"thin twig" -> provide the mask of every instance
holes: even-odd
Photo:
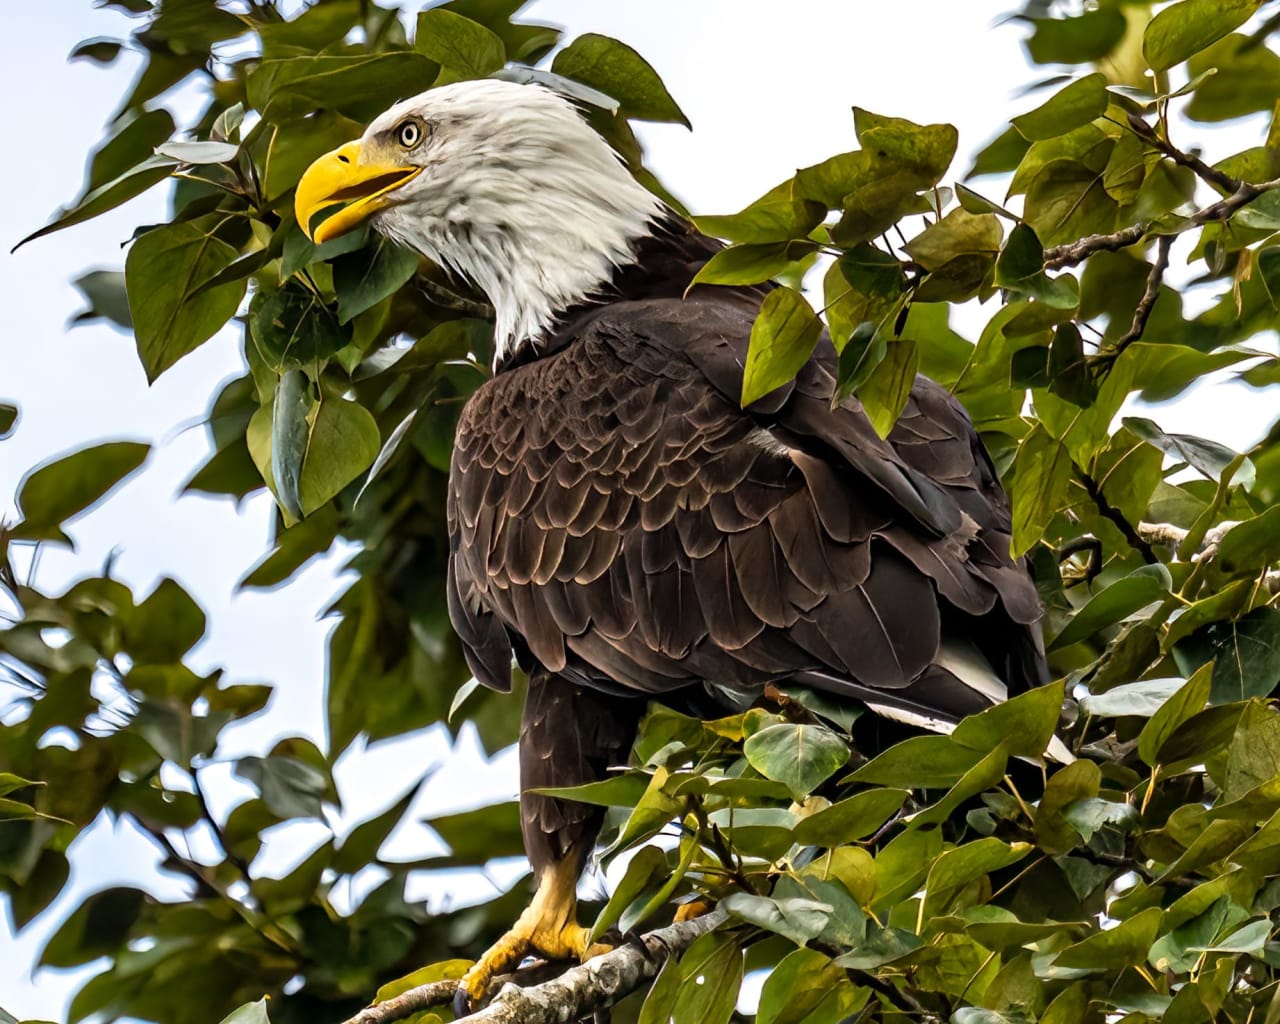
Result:
[[[1132,322],[1128,330],[1103,357],[1112,361],[1121,354],[1127,346],[1141,338],[1144,332],[1154,306],[1159,296],[1165,272],[1168,268],[1170,251],[1174,236],[1163,235],[1158,238],[1156,258],[1149,273],[1144,293],[1135,310]]]
[[[1102,251],[1117,251],[1135,244],[1143,238],[1147,229],[1146,224],[1136,224],[1113,233],[1091,235],[1073,242],[1051,247],[1044,251],[1044,269],[1058,269],[1076,265],[1095,253]]]
[[[1241,180],[1211,166],[1198,157],[1180,150],[1167,140],[1137,115],[1130,114],[1128,120],[1129,127],[1145,142],[1181,166],[1185,166],[1203,180],[1229,195],[1238,191],[1243,184]]]
[[[561,1024],[582,1019],[614,1004],[655,976],[664,961],[683,952],[699,937],[713,930],[729,918],[725,911],[717,910],[696,919],[672,924],[567,970],[555,978],[523,988],[515,982],[526,973],[515,974],[487,1007],[458,1020],[470,1024]],[[390,1000],[366,1007],[344,1024],[390,1024],[425,1009],[453,1000],[459,982],[443,981],[420,986]]]
[[[1117,527],[1130,545],[1139,553],[1147,564],[1157,564],[1159,560],[1148,541],[1143,537],[1138,529],[1106,498],[1100,485],[1089,473],[1077,468],[1075,475],[1100,513]]]

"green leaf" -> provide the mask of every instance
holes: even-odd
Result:
[[[919,936],[900,928],[869,929],[868,938],[851,952],[843,954],[834,961],[837,966],[859,971],[867,971],[903,959],[922,947]]]
[[[1027,139],[1033,141],[1052,138],[1063,135],[1098,118],[1106,111],[1108,100],[1106,75],[1094,73],[1069,84],[1038,108],[1012,119],[1013,126]]]
[[[414,988],[439,981],[461,979],[472,965],[473,961],[462,959],[450,959],[425,966],[405,976],[382,985],[378,988],[373,1000],[374,1004],[386,1002]]]
[[[213,214],[199,219],[165,225],[146,232],[132,246],[126,260],[126,283],[139,355],[150,382],[181,358],[204,343],[236,313],[247,287],[244,279],[204,288],[218,274],[238,258],[238,250],[215,235],[228,219],[224,214]]]
[[[1258,700],[1252,700],[1247,705],[1240,719],[1229,749],[1223,793],[1224,800],[1233,801],[1280,776],[1280,715]]]
[[[743,752],[751,766],[768,778],[786,785],[796,800],[800,801],[847,762],[850,753],[847,743],[839,736],[825,726],[785,723],[767,727],[749,736],[744,743]]]
[[[650,889],[658,889],[662,880],[670,875],[667,853],[655,846],[647,845],[640,849],[627,865],[626,870],[592,927],[589,941],[595,941],[618,921],[626,909]]]
[[[763,244],[796,240],[807,240],[807,236],[822,220],[825,210],[821,204],[793,193],[793,180],[789,179],[768,192],[736,214],[716,216],[701,216],[696,219],[696,226],[706,234],[740,243]]]
[[[1140,734],[1138,752],[1143,761],[1153,767],[1161,762],[1161,749],[1179,726],[1204,708],[1209,698],[1211,681],[1211,669],[1206,665],[1199,670],[1153,714]]]
[[[40,966],[71,967],[86,963],[100,956],[115,955],[152,897],[137,888],[115,887],[91,895],[62,923],[45,945],[39,960]]]
[[[1011,172],[1016,169],[1028,150],[1029,142],[1011,125],[976,154],[973,165],[964,177],[970,178],[991,174],[999,174]],[[984,212],[978,209],[969,212]]]
[[[866,994],[861,992],[850,982],[843,969],[835,965],[828,956],[813,950],[797,949],[785,956],[770,973],[762,988],[756,1020],[758,1024],[823,1024],[848,1019],[866,1000]]]
[[[1067,820],[1064,813],[1067,807],[1079,801],[1095,797],[1098,793],[1102,777],[1100,769],[1092,762],[1081,759],[1060,769],[1050,777],[1035,813],[1034,827],[1037,846],[1046,853],[1053,855],[1066,854],[1080,843],[1077,831]]]
[[[880,437],[888,437],[905,406],[916,381],[918,354],[916,342],[904,339],[886,343],[884,357],[878,361],[858,390],[858,397],[871,424]]]
[[[1156,936],[1164,913],[1159,907],[1150,907],[1108,930],[1097,932],[1057,954],[1053,961],[1057,967],[1113,970],[1122,966],[1143,963]]]
[[[865,322],[879,328],[900,306],[901,300],[907,289],[907,281],[901,265],[895,257],[867,243],[862,243],[833,262],[824,277],[824,302],[834,344],[838,351],[843,350],[856,329]]]
[[[379,850],[386,839],[401,821],[414,799],[431,776],[427,775],[413,786],[399,799],[384,811],[361,823],[351,830],[336,848],[331,866],[336,871],[346,874],[353,874],[375,861]],[[378,998],[388,998],[379,990]]]
[[[668,92],[657,73],[634,49],[615,39],[592,32],[579,37],[557,54],[552,64],[552,71],[597,89],[619,102],[625,116],[639,120],[679,123],[691,128],[690,123]]]
[[[1256,609],[1235,622],[1216,624],[1208,629],[1213,651],[1214,663],[1210,703],[1215,705],[1270,695],[1280,681],[1280,609],[1267,606]]]
[[[418,265],[417,254],[379,235],[370,247],[339,256],[333,260],[334,286],[338,299],[340,323],[345,324],[397,291],[413,277]],[[433,10],[423,14],[447,13]]]
[[[237,589],[272,588],[286,581],[313,558],[328,551],[337,535],[338,519],[336,513],[326,514],[322,509],[306,519],[277,533],[275,546],[256,563],[241,579],[237,585]]]
[[[1149,66],[1156,71],[1162,71],[1182,62],[1219,40],[1244,23],[1260,8],[1262,0],[1180,0],[1157,13],[1147,26],[1143,38],[1143,54]]]
[[[962,720],[951,734],[951,741],[986,753],[1003,744],[1012,756],[1038,758],[1045,752],[1056,730],[1061,716],[1064,697],[1064,680],[1039,686]]]
[[[988,836],[947,851],[938,856],[929,867],[921,913],[925,920],[943,911],[957,892],[971,882],[992,872],[1008,866],[1024,858],[1034,848],[1030,843],[1020,842],[1010,844]]]
[[[1013,463],[1013,482],[1011,495],[1013,504],[1013,537],[1012,550],[1015,557],[1024,554],[1040,540],[1053,517],[1067,505],[1072,466],[1071,458],[1063,444],[1049,434],[1041,424],[1037,424],[1019,447]]]
[[[259,291],[250,304],[249,315],[250,336],[265,364],[282,373],[290,368],[311,367],[332,356],[351,340],[352,328],[343,325],[330,309],[313,292],[291,279],[280,290],[272,292]]]
[[[863,839],[877,830],[902,807],[909,795],[906,789],[871,789],[840,801],[801,820],[794,830],[795,841],[803,845],[812,845],[830,848]]]
[[[735,936],[712,932],[698,938],[680,959],[681,984],[669,1022],[673,1024],[727,1024],[736,1005],[743,974],[743,952]]]
[[[17,406],[9,403],[0,402],[0,440],[10,436],[19,418],[19,410]]]
[[[1085,11],[1080,16],[1061,18],[1033,18],[1034,34],[1024,43],[1033,62],[1043,64],[1051,63],[1080,64],[1097,61],[1111,53],[1124,35],[1127,21],[1120,7],[1109,6]]]
[[[421,12],[418,17],[415,46],[418,51],[454,74],[455,78],[483,78],[502,67],[507,57],[502,40],[488,28],[462,15],[446,9],[435,8]]]
[[[308,441],[308,418],[312,410],[310,380],[302,370],[293,369],[286,372],[278,382],[272,410],[271,467],[276,493],[282,507],[291,519],[296,521],[304,516],[300,501],[301,477]]]
[[[699,270],[690,285],[752,285],[772,279],[787,269],[797,260],[816,250],[815,243],[798,243],[775,242],[771,243],[733,245],[714,254]]]
[[[801,946],[820,935],[826,927],[833,909],[830,905],[807,899],[796,898],[779,900],[737,891],[721,901],[720,907],[734,917],[784,937]]]
[[[1175,694],[1186,682],[1180,678],[1154,678],[1133,683],[1119,685],[1102,693],[1085,695],[1080,701],[1081,707],[1087,714],[1104,717],[1132,716],[1149,718]]]
[[[910,738],[892,746],[853,772],[844,782],[860,782],[909,788],[917,787],[930,788],[953,785],[982,759],[983,752],[963,746],[947,736],[930,735]]]
[[[972,254],[988,257],[993,265],[1000,250],[1003,232],[999,218],[992,214],[970,214],[962,208],[956,208],[909,241],[904,248],[916,263],[928,270],[937,270],[957,257]]]
[[[1151,420],[1139,417],[1125,417],[1122,422],[1125,428],[1169,455],[1198,470],[1211,480],[1217,481],[1228,467],[1237,457],[1237,453],[1217,442],[1187,434],[1165,433]]]
[[[1217,556],[1219,563],[1226,572],[1233,573],[1256,570],[1280,560],[1280,506],[1273,506],[1252,519],[1246,520],[1231,528],[1222,539]]]
[[[323,817],[323,803],[329,790],[329,783],[323,772],[311,764],[290,756],[249,756],[236,761],[235,774],[257,787],[267,808],[280,820],[319,818]]]
[[[1071,242],[1088,235],[1106,233],[1115,229],[1119,210],[1118,204],[1107,193],[1100,173],[1081,160],[1063,158],[1049,161],[1031,181],[1026,193],[1024,216],[1027,223],[1032,226],[1043,244],[1049,246]]]
[[[16,539],[66,541],[61,525],[90,508],[142,466],[150,451],[150,445],[138,442],[117,441],[100,444],[74,452],[30,471],[19,485],[17,499],[24,518],[11,532]]]
[[[1141,566],[1128,575],[1109,584],[1099,591],[1080,609],[1050,643],[1049,650],[1058,650],[1087,639],[1096,638],[1101,631],[1149,605],[1168,598],[1172,585],[1171,573],[1163,564]]]
[[[254,1002],[243,1005],[224,1018],[219,1024],[269,1024],[269,1017],[267,1011],[267,1000],[265,997]]]
[[[168,142],[156,147],[156,151],[159,155],[168,157],[180,163],[195,165],[206,164],[226,164],[235,160],[241,149],[235,144],[223,141],[211,141]]]
[[[745,408],[792,379],[809,358],[822,331],[822,323],[806,299],[797,290],[781,285],[768,294],[752,327],[746,364],[744,370],[741,404]]]

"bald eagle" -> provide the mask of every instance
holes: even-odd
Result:
[[[639,720],[650,700],[707,718],[743,709],[772,684],[794,682],[935,731],[1047,680],[1037,595],[1025,565],[1010,556],[1010,507],[988,456],[959,402],[938,384],[919,377],[893,433],[880,439],[854,397],[832,405],[836,355],[822,343],[795,379],[744,409],[739,402],[751,324],[769,287],[688,287],[697,271],[719,248],[642,186],[568,98],[540,85],[488,80],[451,84],[400,103],[375,120],[361,138],[315,161],[296,188],[297,222],[320,243],[364,223],[478,285],[494,305],[497,354],[493,377],[468,400],[458,425],[449,484],[449,609],[472,671],[487,686],[509,690],[513,657],[530,675],[520,739],[522,836],[538,885],[531,906],[465,978],[464,991],[478,999],[493,975],[534,951],[550,957],[584,957],[589,932],[576,921],[575,887],[601,824],[600,810],[535,792],[593,781],[627,756]]]

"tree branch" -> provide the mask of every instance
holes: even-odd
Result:
[[[1149,273],[1144,293],[1137,306],[1129,329],[1115,344],[1111,351],[1106,354],[1105,358],[1112,360],[1120,355],[1128,345],[1140,339],[1143,334],[1155,303],[1158,298],[1164,275],[1168,268],[1170,251],[1174,236],[1163,235],[1158,238],[1156,258]]]
[[[1117,251],[1135,244],[1141,240],[1146,233],[1147,225],[1139,223],[1112,233],[1091,235],[1073,242],[1051,247],[1044,251],[1044,269],[1058,269],[1077,265],[1096,252],[1105,251]]]
[[[1158,544],[1179,548],[1189,535],[1189,531],[1168,523],[1151,523],[1146,521],[1137,523],[1137,532],[1150,544]],[[1239,521],[1224,521],[1206,532],[1198,550],[1192,557],[1193,562],[1207,561],[1215,557],[1224,537],[1234,527],[1239,525]],[[1265,570],[1261,583],[1270,594],[1280,593],[1280,569]]]
[[[1140,242],[1150,227],[1148,223],[1138,223],[1111,233],[1091,235],[1073,242],[1051,247],[1044,251],[1044,269],[1051,270],[1075,266],[1099,251],[1118,251]],[[1229,219],[1234,213],[1266,192],[1280,186],[1280,178],[1257,184],[1242,182],[1226,197],[1198,211],[1189,218],[1188,225],[1197,226]]]
[[[1210,166],[1198,157],[1180,150],[1164,138],[1140,117],[1130,113],[1128,120],[1129,126],[1143,141],[1171,159],[1176,163],[1189,169],[1204,181],[1230,195],[1241,188],[1242,182],[1226,173]]]
[[[553,979],[522,988],[514,981],[527,972],[513,974],[488,1006],[458,1021],[470,1024],[559,1024],[582,1019],[617,1002],[655,976],[664,961],[685,951],[694,940],[720,926],[729,915],[718,909],[706,915],[647,933],[635,943],[629,943],[569,969]],[[364,1008],[344,1024],[390,1024],[423,1010],[452,1000],[457,990],[458,981],[439,981],[416,987],[392,999]]]
[[[1141,555],[1147,564],[1156,564],[1160,561],[1152,549],[1150,544],[1128,520],[1119,509],[1115,508],[1105,496],[1099,483],[1090,475],[1077,467],[1075,475],[1100,513],[1117,527],[1130,545]]]

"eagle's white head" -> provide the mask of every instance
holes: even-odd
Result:
[[[539,85],[482,79],[443,86],[398,104],[374,120],[361,138],[319,158],[304,174],[296,190],[295,208],[299,225],[318,243],[334,238],[368,220],[375,230],[474,282],[489,298],[495,310],[498,359],[548,330],[558,313],[590,297],[609,281],[615,268],[632,260],[634,243],[648,233],[664,204],[635,180],[613,150],[588,124],[567,98]],[[317,214],[336,209],[336,213],[312,227]]]

